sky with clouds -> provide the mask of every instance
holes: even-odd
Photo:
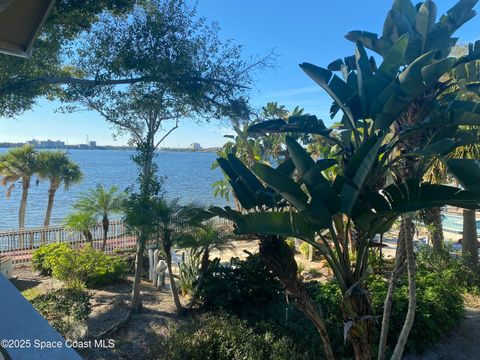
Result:
[[[232,39],[238,44],[243,44],[245,57],[261,56],[274,50],[277,55],[275,67],[256,75],[256,86],[251,91],[251,104],[260,107],[270,101],[275,101],[291,110],[296,106],[303,107],[308,112],[328,121],[328,111],[332,101],[297,67],[300,62],[309,62],[323,67],[335,59],[353,54],[353,44],[343,38],[349,30],[367,30],[373,32],[381,32],[385,15],[391,5],[391,0],[345,0],[341,1],[315,0],[198,0],[198,13],[209,20],[218,22],[221,28],[221,38]],[[59,139],[71,144],[85,143],[87,137],[101,145],[123,145],[127,143],[127,137],[113,137],[114,130],[95,112],[80,112],[72,114],[65,114],[54,112],[60,104],[39,100],[36,108],[15,119],[0,119],[0,141],[21,142],[34,138],[42,140]],[[180,127],[166,139],[164,147],[185,147],[197,141],[204,147],[221,146],[225,141],[222,135],[230,132],[224,123],[197,124],[186,120],[181,122]],[[480,15],[463,27],[457,34],[464,44],[479,38]],[[455,0],[437,0],[439,15],[455,4]]]

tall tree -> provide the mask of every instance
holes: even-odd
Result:
[[[5,117],[13,117],[33,108],[39,98],[51,99],[57,96],[60,84],[89,81],[91,84],[98,83],[98,79],[84,77],[80,72],[75,71],[71,66],[72,51],[81,37],[90,30],[92,25],[98,21],[101,15],[105,16],[109,14],[118,15],[128,13],[136,2],[135,0],[100,0],[96,1],[86,0],[60,0],[55,2],[53,9],[42,29],[41,33],[33,48],[31,59],[24,59],[0,54],[0,116]]]
[[[81,182],[83,178],[79,165],[70,160],[65,152],[61,151],[43,151],[38,154],[37,160],[38,164],[37,173],[41,180],[49,180],[48,199],[46,212],[44,220],[44,226],[48,227],[50,224],[51,215],[54,203],[56,191],[57,191],[63,183],[65,190],[69,190],[70,186]]]
[[[405,128],[425,125],[423,133],[415,133],[399,142],[400,150],[409,153],[427,145],[433,128],[425,123],[430,120],[431,124],[437,123],[447,112],[449,117],[468,124],[474,124],[477,114],[468,114],[460,119],[458,111],[472,106],[466,105],[459,91],[452,91],[456,84],[435,76],[441,73],[445,75],[466,63],[478,59],[478,43],[470,46],[469,55],[458,57],[450,56],[458,38],[453,37],[456,31],[477,14],[473,9],[479,0],[461,0],[437,20],[437,8],[434,1],[428,0],[415,5],[409,0],[394,0],[391,10],[387,14],[381,36],[365,31],[353,31],[347,34],[346,38],[354,42],[360,42],[366,47],[377,53],[386,59],[400,38],[408,38],[408,44],[401,61],[425,81],[417,88],[401,86],[408,72],[403,71],[399,76],[401,93],[413,98],[412,102],[390,95],[393,88],[385,89],[384,97],[391,98],[390,106],[382,117],[383,126],[394,125],[399,132],[403,132]],[[385,356],[389,317],[386,312],[390,311],[396,282],[406,261],[409,281],[409,310],[392,358],[397,359],[401,358],[415,315],[415,264],[413,250],[413,224],[411,214],[405,214],[402,219],[402,232],[399,237],[399,249],[404,249],[406,253],[397,255],[395,265],[390,282],[388,295],[386,300],[379,352],[379,360],[383,360]],[[416,171],[418,164],[415,158],[407,156],[396,164],[395,176],[399,178],[407,178]],[[436,65],[424,70],[424,65],[432,60],[437,61]],[[392,112],[393,107],[401,110]]]
[[[387,231],[398,216],[403,216],[403,240],[398,243],[397,261],[408,268],[409,306],[404,325],[395,347],[394,358],[400,359],[414,319],[416,298],[415,285],[415,261],[413,252],[412,211],[449,204],[474,209],[478,207],[480,193],[476,182],[480,177],[479,164],[469,160],[447,158],[455,148],[479,140],[476,133],[465,134],[459,127],[479,123],[478,104],[458,99],[456,93],[446,96],[450,87],[441,77],[449,71],[480,56],[476,45],[471,47],[468,55],[458,58],[448,58],[452,41],[447,41],[455,30],[471,17],[473,3],[462,1],[435,25],[436,16],[424,16],[430,1],[415,7],[408,1],[396,1],[387,18],[383,40],[373,33],[357,32],[355,55],[332,63],[325,69],[305,62],[300,67],[334,99],[330,116],[343,115],[338,136],[314,116],[292,118],[287,121],[271,120],[250,127],[250,133],[297,133],[323,136],[334,142],[338,149],[340,170],[334,181],[329,183],[322,172],[332,166],[332,160],[314,162],[293,139],[287,137],[287,146],[300,179],[291,176],[288,162],[275,169],[256,163],[252,174],[234,155],[218,161],[228,175],[234,191],[250,213],[242,214],[231,209],[212,208],[211,212],[234,220],[240,233],[266,234],[278,243],[282,236],[293,236],[304,240],[321,251],[329,263],[342,291],[346,334],[358,359],[370,359],[373,322],[365,281],[368,268],[368,254],[375,235]],[[451,173],[458,178],[465,189],[463,201],[457,197],[462,192],[457,188],[423,182],[423,177],[435,159],[443,159]],[[425,31],[419,34],[402,32],[405,21],[399,23],[398,8],[407,5]],[[353,262],[349,257],[348,235],[350,228],[355,228],[357,235],[357,252]],[[380,49],[384,59],[379,66],[366,54],[365,46]],[[383,341],[390,314],[386,309],[383,321],[380,357],[384,356]],[[422,53],[434,43],[424,40],[429,37],[436,40],[440,37],[439,47],[448,47]],[[289,292],[297,293],[288,275],[283,282]],[[439,114],[449,112],[448,123],[443,123]],[[276,274],[280,279],[284,274],[280,269]],[[418,40],[427,45],[418,48]],[[300,305],[303,297],[297,292]],[[319,325],[319,333],[326,342]],[[341,71],[343,81],[337,74]],[[442,31],[433,33],[439,27]]]
[[[123,17],[104,17],[79,44],[77,57],[74,66],[87,78],[97,80],[73,84],[63,90],[63,99],[71,102],[73,107],[78,106],[97,111],[120,132],[128,134],[138,150],[134,159],[141,173],[138,186],[133,189],[136,200],[149,202],[156,196],[155,151],[169,135],[179,127],[181,122],[188,118],[205,119],[217,119],[227,116],[247,116],[249,112],[246,93],[251,82],[251,72],[257,68],[268,64],[270,57],[259,59],[252,63],[242,60],[241,48],[229,41],[224,43],[219,39],[217,26],[208,24],[196,16],[196,10],[184,1],[172,0],[149,0],[136,7],[129,15],[129,22]],[[145,228],[139,231],[136,268],[132,296],[133,309],[139,309],[141,305],[139,288],[142,268],[142,256],[150,229],[145,223]]]
[[[1,183],[5,186],[10,185],[7,190],[7,197],[9,197],[14,188],[16,183],[19,182],[22,187],[22,194],[18,217],[19,227],[21,229],[25,228],[25,217],[28,197],[28,193],[30,188],[32,177],[36,173],[38,168],[37,153],[33,146],[29,145],[26,145],[20,148],[11,149],[6,153],[0,156],[0,173],[2,177]]]
[[[116,215],[122,211],[122,203],[124,198],[123,194],[119,193],[118,188],[113,186],[106,190],[104,186],[99,184],[96,188],[83,193],[78,201],[74,204],[74,208],[78,210],[82,213],[91,214],[96,221],[101,220],[103,232],[103,240],[101,250],[105,250],[111,218],[115,213]]]

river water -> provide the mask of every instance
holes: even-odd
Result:
[[[123,190],[135,184],[137,175],[137,170],[131,158],[134,152],[129,150],[66,150],[70,158],[79,165],[84,175],[83,181],[67,190],[62,188],[57,191],[51,224],[61,224],[65,218],[72,210],[72,205],[82,192],[101,184],[107,187],[114,185]],[[216,154],[212,153],[190,152],[159,152],[156,161],[159,167],[159,175],[166,176],[165,189],[168,197],[179,197],[183,203],[194,203],[205,206],[212,205],[227,205],[224,200],[213,196],[212,183],[222,178],[220,169],[211,170],[211,165],[215,160]],[[27,208],[26,221],[26,227],[36,227],[42,225],[46,209],[47,199],[48,182],[42,182],[36,185],[35,178],[30,189]],[[18,211],[21,194],[21,184],[17,184],[16,188],[9,199],[6,198],[6,187],[0,186],[0,229],[15,229],[18,225]],[[9,149],[0,149],[0,154],[5,152]]]

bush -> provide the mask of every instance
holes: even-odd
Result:
[[[76,339],[85,335],[86,329],[86,322],[91,311],[90,300],[90,295],[84,291],[76,289],[63,288],[49,293],[36,296],[31,302],[34,307],[44,316],[55,329],[65,337],[71,339]]]
[[[280,360],[289,359],[296,360],[310,359],[294,341],[284,336],[280,336],[269,330],[253,328],[245,321],[233,316],[229,316],[222,314],[207,314],[170,328],[166,336],[159,341],[151,350],[150,358],[170,360],[203,360],[207,359],[228,360],[236,359],[249,360]]]
[[[285,240],[285,241],[288,246],[293,250],[296,251],[296,242],[295,238],[290,237]]]
[[[303,256],[306,260],[307,259],[309,258],[310,250],[310,245],[308,243],[304,242],[302,242],[299,247],[299,251]]]
[[[258,256],[252,256],[240,262],[237,269],[224,268],[217,266],[209,270],[200,293],[204,306],[203,310],[219,310],[247,321],[250,327],[257,328],[264,327],[267,323],[275,334],[289,338],[305,350],[310,359],[315,359],[322,355],[320,338],[310,321],[293,305],[293,301],[286,302],[283,288],[271,273],[265,267]],[[444,334],[461,321],[463,312],[462,287],[458,280],[457,268],[450,266],[438,267],[435,272],[419,259],[417,275],[417,310],[414,324],[406,348],[408,352],[418,353],[426,349],[429,345],[439,341]],[[308,290],[315,302],[321,305],[333,347],[339,357],[348,358],[352,356],[351,347],[344,343],[343,317],[341,312],[342,296],[340,289],[334,281],[324,283],[312,282],[306,284]],[[395,295],[390,325],[389,340],[394,342],[403,325],[408,306],[408,286],[406,277],[399,282]],[[388,287],[387,280],[377,275],[372,275],[367,281],[367,287],[371,294],[373,312],[375,316],[382,316],[383,306]],[[373,343],[378,345],[379,325],[376,329],[376,338]],[[390,349],[396,344],[390,343]]]
[[[60,256],[65,253],[71,251],[71,247],[66,243],[60,242],[62,243],[55,243],[43,245],[38,248],[32,255],[32,266],[34,270],[39,271],[43,274],[47,275],[51,275],[55,264]]]
[[[321,341],[315,328],[302,312],[298,310],[290,298],[287,304],[285,291],[280,283],[266,267],[258,255],[251,255],[244,260],[239,261],[236,268],[221,267],[217,261],[213,261],[206,273],[202,285],[199,289],[199,296],[202,306],[201,310],[213,312],[219,311],[246,321],[250,327],[261,333],[266,331],[291,340],[300,348],[303,349],[302,355],[311,360],[322,359]],[[339,338],[339,346],[343,345],[343,338]]]
[[[420,267],[417,271],[417,300],[414,324],[407,342],[406,350],[411,353],[421,353],[430,345],[437,342],[451,329],[460,322],[463,316],[463,299],[461,295],[461,288],[453,280],[448,271],[430,272]],[[397,288],[394,296],[389,333],[398,335],[402,328],[408,307],[408,284],[404,278]],[[376,315],[381,315],[383,310],[383,304],[388,288],[387,282],[378,276],[369,281],[369,289],[372,293],[372,305]],[[390,336],[391,340],[396,340],[396,336]],[[395,343],[390,344],[392,352]]]
[[[281,302],[284,297],[284,291],[281,285],[266,267],[258,255],[249,255],[245,261],[239,261],[235,268],[221,266],[218,261],[213,261],[207,270],[201,285],[198,290],[199,299],[203,306],[203,310],[220,310],[245,318],[253,317],[257,319],[265,316],[266,309],[273,304]]]
[[[42,246],[34,252],[33,256],[35,259],[34,267],[60,280],[65,282],[68,287],[78,287],[82,285],[89,287],[94,287],[106,285],[114,283],[126,277],[128,271],[127,266],[124,260],[117,256],[108,255],[95,249],[89,244],[78,250],[73,249],[65,243]]]

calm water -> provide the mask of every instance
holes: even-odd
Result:
[[[71,206],[84,190],[94,188],[98,183],[108,187],[115,185],[121,190],[135,184],[137,173],[136,167],[130,158],[134,151],[116,150],[68,150],[69,157],[79,164],[84,175],[82,183],[72,186],[67,192],[62,188],[57,191],[52,217],[52,224],[61,224],[66,216],[72,211]],[[213,194],[212,183],[222,178],[220,169],[211,170],[211,165],[217,155],[213,153],[159,152],[156,160],[159,166],[159,174],[166,177],[165,188],[169,197],[180,197],[184,203],[193,202],[206,206],[211,204],[220,205],[226,204],[223,199],[215,198]],[[48,182],[40,183],[37,187],[34,180],[29,193],[26,218],[27,227],[42,226],[47,203]],[[18,211],[21,194],[21,187],[19,183],[8,200],[5,195],[6,187],[0,187],[0,213],[4,215],[0,219],[0,229],[11,229],[18,226]],[[8,149],[0,149],[0,153],[4,153]]]

